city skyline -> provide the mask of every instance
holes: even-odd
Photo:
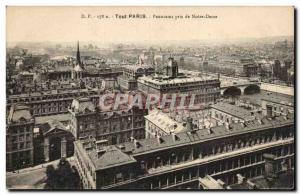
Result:
[[[100,7],[7,7],[7,42],[43,42],[51,40],[51,42],[72,42],[77,39],[83,42],[99,42],[104,43],[121,42],[130,43],[135,42],[190,41],[194,40],[199,41],[203,40],[212,41],[228,41],[241,39],[254,38],[258,39],[267,37],[288,36],[294,36],[294,7],[288,7],[259,7],[241,7],[237,9],[233,7],[183,7],[146,7],[148,8],[138,7]],[[146,18],[142,19],[130,18],[120,19],[119,16],[129,13],[140,14],[145,14]],[[155,17],[180,16],[184,16],[189,15],[189,19],[176,19],[157,18]],[[202,15],[217,16],[217,18],[207,18],[203,19],[191,18],[193,15],[197,16]],[[99,17],[103,15],[110,17],[109,19],[85,18],[80,18],[89,14],[94,17]]]

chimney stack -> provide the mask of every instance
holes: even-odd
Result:
[[[106,151],[106,149],[99,149],[101,150],[97,150],[97,153],[99,159]]]
[[[275,170],[276,168],[276,162],[275,158],[276,158],[274,155],[270,154],[265,154],[263,155],[265,162],[265,175],[266,179],[270,181],[274,179],[276,176]]]
[[[217,180],[217,181],[220,186],[222,186],[222,188],[226,189],[226,187],[227,187],[225,182],[224,182],[220,179]]]
[[[252,189],[256,189],[256,184],[252,182],[249,180],[247,180],[247,183],[251,190]]]
[[[212,134],[213,132],[211,128],[208,128],[207,130],[208,134]]]
[[[266,110],[267,118],[272,118],[273,114],[273,109],[272,105],[267,104],[266,106]]]
[[[108,140],[99,140],[95,142],[96,145],[96,149],[100,150],[106,146],[108,145]]]
[[[187,131],[192,132],[193,130],[193,119],[191,117],[187,117],[187,121],[186,126]]]
[[[135,148],[139,148],[141,146],[140,142],[135,139],[133,140]]]
[[[159,144],[163,143],[163,139],[159,136],[157,136],[157,139]]]
[[[173,131],[171,134],[173,142],[174,141],[180,140],[179,139],[179,138]]]
[[[227,122],[225,122],[225,126],[227,130],[230,130],[231,128],[230,124]]]
[[[245,182],[246,180],[247,179],[240,174],[235,175],[237,176],[237,180],[238,184],[241,184]]]

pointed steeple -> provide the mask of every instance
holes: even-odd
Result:
[[[79,41],[77,41],[77,54],[76,61],[77,59],[77,64],[81,64],[80,54],[79,45]]]

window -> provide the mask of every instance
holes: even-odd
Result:
[[[20,142],[24,141],[24,136],[19,136],[19,140]]]
[[[24,143],[20,143],[19,147],[20,149],[24,149]]]

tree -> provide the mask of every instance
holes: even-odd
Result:
[[[60,190],[69,189],[80,189],[80,180],[79,175],[75,166],[71,166],[69,162],[64,158],[62,158],[59,162],[56,169],[52,165],[48,165],[46,169],[46,173],[47,177],[46,182],[45,189],[56,189]]]
[[[56,171],[53,165],[48,165],[46,168],[46,174],[47,176],[45,188],[48,189],[55,189],[56,183],[56,177],[57,179]]]

